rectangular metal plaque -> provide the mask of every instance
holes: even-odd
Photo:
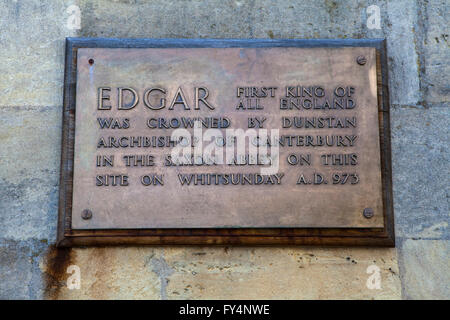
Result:
[[[390,177],[389,108],[387,97],[384,42],[380,40],[318,41],[276,40],[141,40],[67,39],[66,79],[59,238],[59,245],[119,243],[269,243],[389,245],[394,244]]]

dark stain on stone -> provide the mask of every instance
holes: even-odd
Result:
[[[45,255],[45,259],[46,269],[43,276],[44,284],[44,299],[58,299],[59,294],[62,288],[66,285],[66,279],[71,275],[67,274],[67,269],[73,262],[72,252],[72,248],[58,248],[57,249],[55,245],[51,245],[48,249]]]
[[[396,275],[396,272],[392,270],[392,268],[387,269],[394,275]]]

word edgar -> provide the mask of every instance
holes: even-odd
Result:
[[[155,87],[144,90],[142,97],[142,101],[146,107],[152,110],[160,110],[166,108],[166,98],[167,90],[163,88]],[[118,110],[129,110],[135,108],[138,104],[140,100],[140,96],[136,89],[129,87],[119,87],[117,90],[117,95],[116,106]],[[200,102],[205,106],[211,110],[216,109],[206,100],[209,95],[209,90],[204,87],[194,87],[194,98],[193,100],[194,110],[200,110]],[[97,110],[111,110],[113,102],[110,95],[111,91],[111,87],[98,87],[98,101]],[[182,106],[184,110],[191,110],[191,108],[186,95],[180,86],[175,93],[167,110],[173,110],[177,106]]]

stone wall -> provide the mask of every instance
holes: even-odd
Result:
[[[169,1],[119,0],[9,0],[0,2],[0,248],[0,299],[141,298],[159,299],[202,298],[346,299],[450,298],[449,229],[449,125],[450,121],[449,96],[449,6],[447,0],[391,0],[377,1],[349,0],[284,1],[256,0]],[[55,249],[63,92],[64,43],[67,36],[89,37],[211,38],[387,38],[389,58],[394,196],[397,248],[242,247],[227,247],[157,246]],[[67,267],[74,264],[81,268],[81,290],[70,290],[66,287]],[[381,269],[381,290],[367,289],[367,267],[373,263]],[[381,13],[381,29],[369,29],[366,24],[368,5],[378,5]],[[81,8],[81,30],[69,29],[66,22],[71,14],[65,11],[71,4]]]

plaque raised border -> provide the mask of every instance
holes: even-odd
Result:
[[[59,203],[57,238],[57,246],[64,247],[87,245],[151,244],[232,245],[315,245],[338,246],[395,246],[392,181],[390,127],[386,43],[385,39],[349,39],[273,40],[259,39],[255,40],[239,39],[118,39],[92,38],[67,38],[66,42],[62,139]],[[100,229],[78,230],[72,229],[71,217],[72,213],[74,147],[77,70],[77,49],[82,48],[262,48],[265,47],[292,47],[309,48],[372,47],[376,49],[377,63],[378,119],[379,117],[382,189],[384,224],[384,228],[220,228],[214,229],[208,228],[194,229],[190,228],[168,229]]]

